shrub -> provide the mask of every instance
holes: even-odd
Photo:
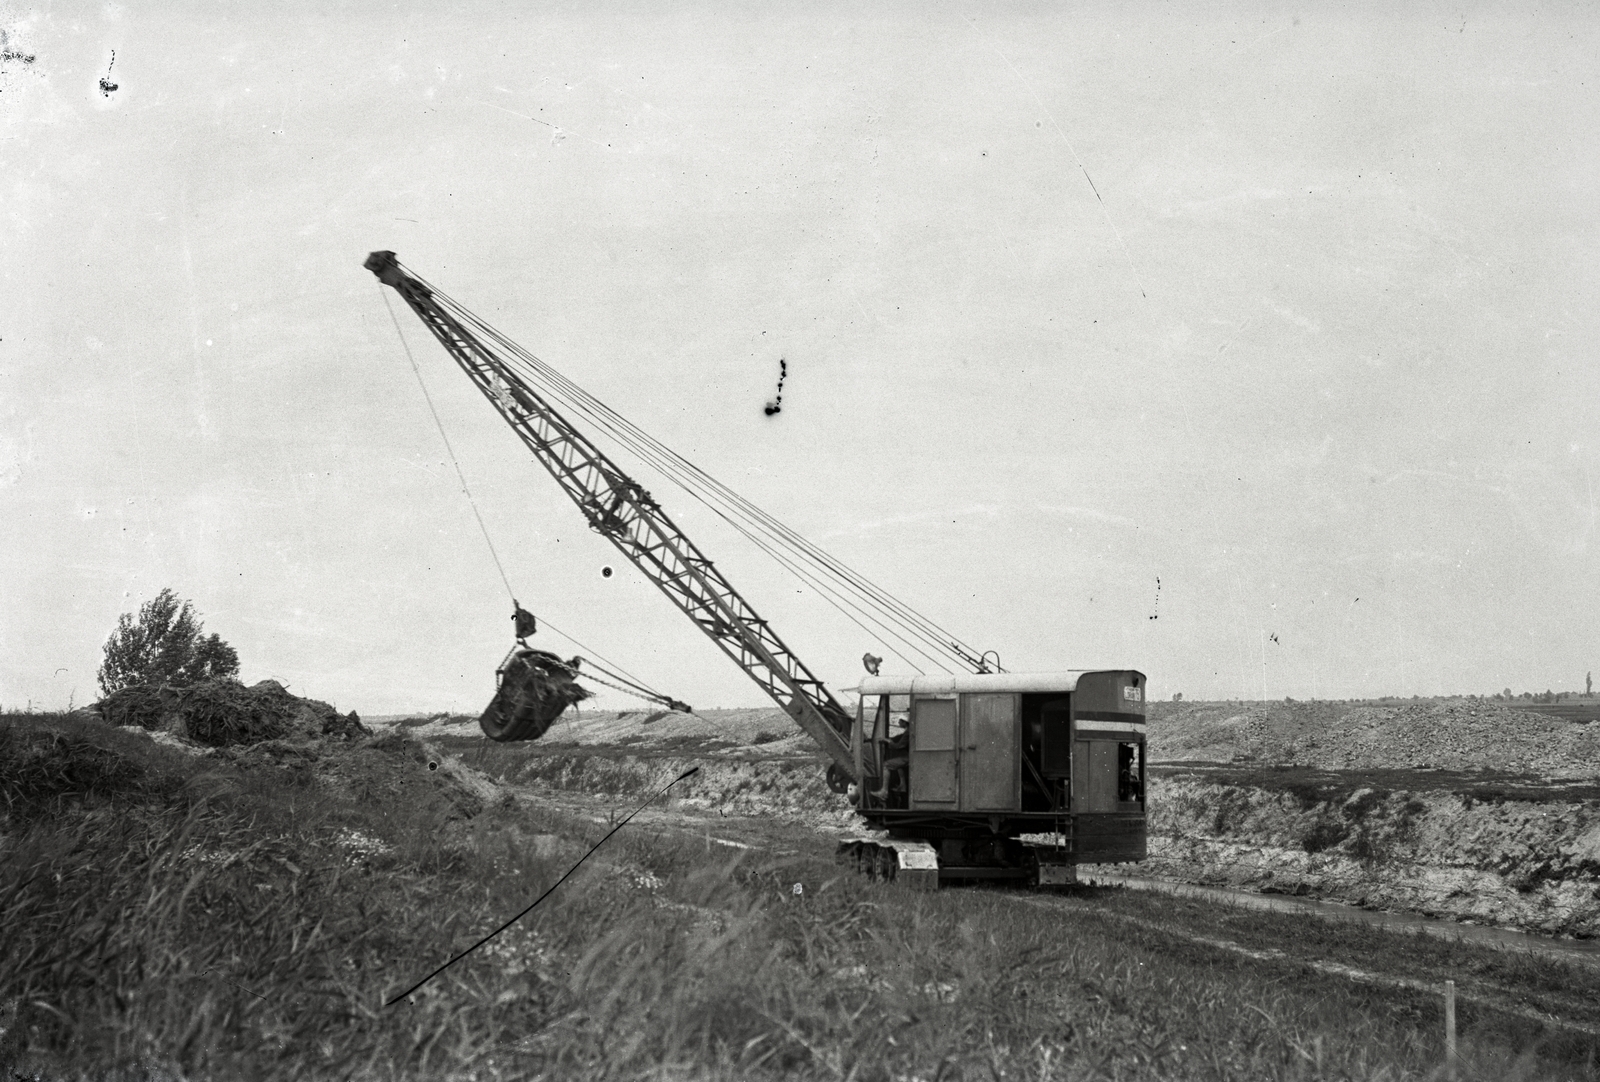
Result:
[[[1303,849],[1310,855],[1332,848],[1344,840],[1349,834],[1348,828],[1332,818],[1319,818],[1304,834],[1301,839]]]
[[[101,716],[111,724],[119,726],[135,726],[148,730],[160,729],[164,718],[176,701],[176,693],[169,689],[132,685],[112,691],[100,705]]]
[[[117,627],[104,645],[104,660],[97,674],[103,692],[107,695],[131,686],[189,685],[203,680],[234,677],[240,671],[237,652],[217,635],[202,636],[203,626],[190,601],[179,599],[170,588],[164,588],[155,598],[141,605],[137,619],[126,613],[119,616]]]

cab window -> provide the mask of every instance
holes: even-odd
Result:
[[[1118,771],[1118,802],[1142,802],[1144,798],[1144,781],[1143,744],[1136,742],[1118,743],[1117,767]]]

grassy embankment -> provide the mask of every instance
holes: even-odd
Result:
[[[420,747],[398,734],[346,745],[196,757],[96,723],[14,713],[0,717],[0,865],[0,1066],[30,1077],[155,1077],[164,1070],[190,1078],[960,1078],[1429,1078],[1440,1060],[1440,1004],[1428,994],[1366,986],[1289,964],[1264,964],[1187,938],[1158,900],[1100,891],[1041,907],[1035,894],[963,891],[919,895],[841,875],[820,839],[796,832],[793,851],[725,853],[687,830],[629,827],[525,922],[394,1009],[381,1003],[536,896],[607,828],[529,801],[483,805],[430,771]],[[1463,1008],[1465,1078],[1597,1078],[1593,1042]],[[1373,966],[1405,955],[1407,966],[1600,1002],[1600,973],[1475,952],[1461,945],[1364,934]],[[1257,914],[1226,929],[1233,939],[1355,936],[1346,930],[1289,928]],[[1220,928],[1231,916],[1202,912],[1194,920]],[[1348,955],[1357,942],[1318,944]]]

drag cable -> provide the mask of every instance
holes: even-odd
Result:
[[[699,772],[699,766],[694,766],[684,772],[638,807],[614,827],[549,888],[525,909],[452,958],[402,993],[386,1001],[384,1007],[391,1006],[410,996],[427,983],[463,958],[485,944],[525,916],[535,908],[569,877],[596,851],[635,816],[667,793],[673,786]]]

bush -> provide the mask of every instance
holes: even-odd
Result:
[[[216,634],[202,637],[202,624],[190,601],[179,599],[170,588],[164,588],[155,598],[141,606],[137,619],[126,613],[119,616],[117,627],[104,646],[104,661],[97,674],[102,690],[107,695],[134,685],[159,686],[163,685],[186,686],[204,680],[235,677],[240,669],[236,651]]]
[[[1342,842],[1349,834],[1349,829],[1335,820],[1327,818],[1318,818],[1305,832],[1301,839],[1302,848],[1309,854],[1315,854],[1332,848]]]

